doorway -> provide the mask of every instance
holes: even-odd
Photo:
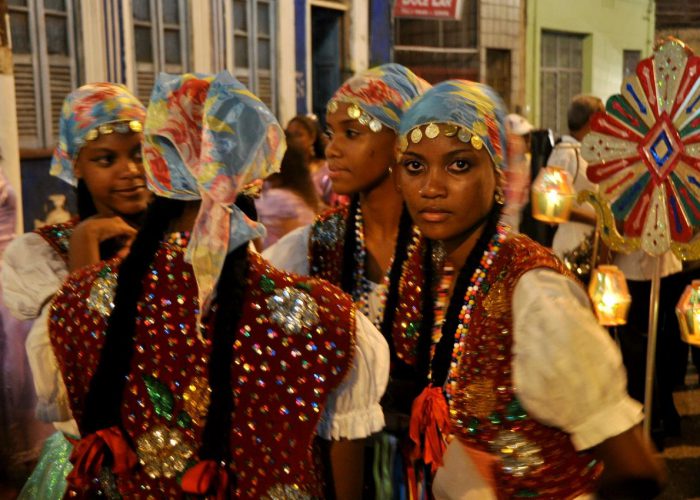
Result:
[[[486,51],[486,62],[487,68],[486,72],[488,85],[498,92],[506,105],[506,109],[510,111],[511,107],[511,51],[504,49],[494,49],[488,48]]]
[[[342,23],[343,11],[316,7],[312,7],[311,20],[312,56],[312,109],[325,129],[325,107],[333,94],[341,84],[342,36]]]

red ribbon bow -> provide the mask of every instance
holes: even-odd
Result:
[[[226,468],[220,465],[215,460],[205,460],[199,462],[187,470],[182,478],[181,485],[183,491],[194,494],[201,495],[205,495],[210,493],[215,490],[217,500],[225,500],[228,498],[229,478]]]
[[[409,435],[415,446],[411,454],[411,460],[422,459],[426,465],[431,465],[431,470],[433,474],[443,465],[443,456],[447,446],[446,439],[450,432],[449,416],[447,404],[441,388],[430,385],[424,389],[418,397],[413,401],[409,430]]]
[[[117,475],[124,474],[135,467],[138,460],[136,454],[129,446],[120,428],[115,426],[99,430],[81,439],[77,442],[70,456],[70,460],[75,467],[67,477],[67,481],[70,486],[80,489],[85,488],[93,478],[98,476],[109,450],[113,460],[111,469]]]

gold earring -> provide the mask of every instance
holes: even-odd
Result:
[[[494,200],[497,204],[502,205],[504,205],[505,201],[505,196],[503,190],[501,186],[497,186],[495,192],[494,196]]]

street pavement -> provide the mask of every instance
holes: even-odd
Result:
[[[669,472],[669,485],[662,495],[658,496],[658,500],[700,500],[700,386],[697,374],[691,365],[688,370],[685,387],[678,389],[674,394],[674,399],[678,410],[682,417],[680,437],[666,438],[663,454],[665,458]]]

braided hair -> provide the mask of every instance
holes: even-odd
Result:
[[[433,325],[435,320],[434,311],[434,296],[433,292],[436,274],[432,260],[432,253],[435,243],[428,239],[423,263],[425,280],[423,286],[421,327],[418,340],[417,381],[420,387],[431,384],[436,387],[441,387],[447,379],[454,343],[454,334],[459,324],[459,315],[470,280],[497,228],[501,215],[502,205],[495,203],[485,218],[475,224],[473,231],[483,224],[484,228],[465,263],[459,271],[452,295],[445,316],[442,328],[443,334],[435,349],[433,359],[430,358]],[[432,376],[428,377],[432,366]]]
[[[160,197],[156,197],[148,210],[145,221],[120,269],[114,301],[114,307],[107,324],[104,343],[97,368],[91,380],[85,403],[81,425],[86,434],[121,423],[121,411],[122,398],[134,351],[137,303],[143,294],[143,279],[149,268],[171,221],[175,220],[183,214],[187,202]],[[241,245],[226,257],[221,276],[217,286],[216,313],[208,371],[211,390],[210,402],[199,458],[226,461],[230,459],[229,449],[231,420],[234,404],[230,376],[235,333],[242,314],[243,298],[246,290],[247,254],[247,245]]]
[[[400,361],[396,354],[396,348],[393,342],[392,332],[393,324],[399,299],[399,285],[404,262],[408,257],[408,250],[413,231],[413,224],[410,216],[404,205],[401,213],[397,238],[394,250],[394,258],[389,273],[389,282],[383,316],[380,327],[381,332],[389,344],[392,362]],[[358,229],[355,224],[357,213],[359,209],[359,195],[354,195],[351,200],[346,221],[346,227],[343,244],[342,268],[340,280],[341,288],[352,296],[356,286],[355,277],[355,270],[365,264],[356,261],[356,233]]]

